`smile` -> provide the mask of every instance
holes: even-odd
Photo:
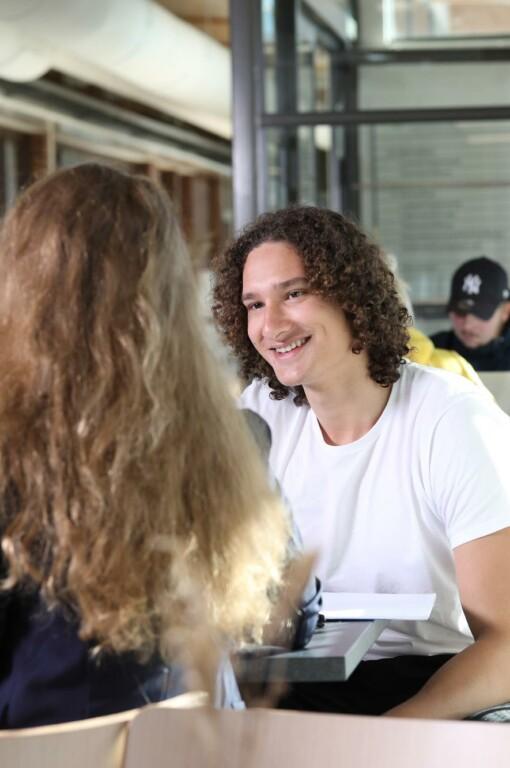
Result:
[[[276,347],[272,348],[275,353],[279,354],[285,354],[290,352],[297,348],[302,346],[308,342],[310,337],[305,338],[294,341],[283,347],[276,348]]]

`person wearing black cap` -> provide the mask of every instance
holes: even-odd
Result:
[[[497,262],[483,256],[463,263],[453,275],[449,302],[447,306],[453,330],[438,332],[430,337],[436,346],[456,351],[469,361],[477,371],[510,370],[510,293],[507,271]]]

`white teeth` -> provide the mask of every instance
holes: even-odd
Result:
[[[302,339],[295,341],[284,347],[275,348],[276,353],[283,354],[292,351],[292,350],[305,344],[308,339]]]

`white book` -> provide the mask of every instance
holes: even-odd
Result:
[[[344,619],[357,619],[361,620],[376,619],[401,620],[428,620],[436,598],[436,593],[413,594],[363,593],[323,592],[323,605],[321,611],[327,620]]]

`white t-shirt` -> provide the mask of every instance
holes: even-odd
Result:
[[[355,442],[340,446],[326,445],[314,413],[307,405],[296,407],[291,396],[279,401],[270,399],[266,381],[254,380],[241,396],[242,406],[256,411],[268,422],[272,433],[270,465],[294,514],[306,549],[318,552],[317,571],[325,591],[412,593],[436,592],[437,599],[429,622],[393,622],[365,658],[378,658],[403,654],[457,653],[473,641],[462,609],[456,581],[452,550],[459,545],[510,526],[510,473],[508,462],[510,443],[510,420],[485,393],[460,376],[435,369],[409,363],[402,366],[400,381],[394,384],[385,410],[371,430]]]

